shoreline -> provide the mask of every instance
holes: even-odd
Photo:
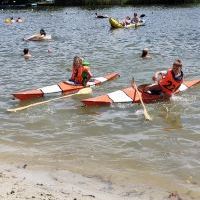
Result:
[[[149,186],[143,186],[131,185],[128,191],[127,189],[127,185],[125,190],[121,187],[114,185],[110,182],[105,182],[99,178],[91,177],[85,177],[81,175],[72,173],[68,171],[64,170],[56,170],[43,169],[35,168],[26,164],[1,164],[0,171],[0,183],[3,185],[0,188],[0,199],[16,199],[25,200],[29,199],[56,200],[95,200],[154,200],[185,200],[181,198],[176,191],[170,193],[166,191],[161,191],[157,188],[153,188]]]
[[[31,167],[27,165],[15,165],[1,164],[0,171],[0,183],[4,186],[0,188],[0,199],[18,199],[22,200],[29,199],[46,199],[51,200],[55,199],[59,200],[64,199],[70,199],[74,200],[76,199],[86,200],[95,199],[100,200],[107,199],[119,199],[108,193],[97,192],[105,187],[105,185],[101,183],[95,184],[94,180],[63,170],[51,170],[31,169]]]

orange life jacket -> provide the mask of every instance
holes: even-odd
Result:
[[[181,80],[176,80],[173,73],[172,69],[169,69],[167,72],[166,76],[162,78],[159,82],[159,84],[161,87],[163,92],[171,96],[175,91],[179,88],[183,81],[183,73],[181,70]]]
[[[82,77],[83,73],[84,72],[88,72],[88,67],[84,66],[80,66],[78,69],[74,69],[73,67],[72,73],[71,80],[75,82],[77,84],[83,84],[83,75]]]

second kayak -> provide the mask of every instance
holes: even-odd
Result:
[[[100,96],[95,97],[82,100],[83,104],[87,106],[109,106],[114,103],[140,103],[140,100],[138,95],[136,91],[133,87],[128,87],[117,91]],[[141,96],[144,103],[153,103],[161,101],[169,100],[170,99],[165,99],[160,95],[155,95],[144,92],[143,91],[144,87],[148,85],[149,84],[145,84],[138,86],[138,88],[139,91]],[[191,87],[200,83],[200,80],[193,80],[191,81],[184,81],[179,88],[175,93],[175,94],[186,90]]]
[[[135,23],[131,23],[130,25],[123,26],[117,19],[110,17],[109,20],[109,22],[111,26],[111,28],[134,28],[140,26],[144,26],[145,25],[145,21],[140,22],[136,24]]]

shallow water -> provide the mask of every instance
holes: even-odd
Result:
[[[18,102],[11,100],[11,92],[40,87],[57,83],[68,78],[71,74],[65,70],[71,66],[74,55],[81,55],[91,63],[93,75],[101,76],[108,72],[120,72],[121,78],[93,89],[93,96],[117,90],[130,85],[130,81],[134,76],[137,84],[148,83],[156,70],[167,69],[176,58],[180,58],[184,64],[185,79],[191,80],[199,78],[200,28],[200,6],[189,6],[187,7],[116,7],[97,10],[90,10],[76,7],[34,11],[28,10],[9,10],[0,12],[1,23],[0,28],[0,75],[0,159],[10,162],[18,161],[25,162],[29,164],[61,169],[66,169],[89,176],[95,176],[125,187],[130,187],[135,184],[145,184],[166,190],[177,190],[188,194],[188,198],[199,199],[200,195],[200,163],[199,150],[200,130],[199,119],[200,115],[199,100],[199,86],[173,98],[171,102],[147,105],[147,109],[153,118],[153,122],[145,122],[141,105],[121,104],[99,108],[83,108],[78,99],[71,98],[36,107],[15,113],[6,112],[7,108],[17,106]],[[95,11],[121,19],[126,15],[130,15],[135,11],[146,14],[146,26],[135,29],[125,29],[111,30],[107,19],[95,19]],[[22,39],[37,32],[43,27],[46,32],[52,34],[53,40],[49,42],[26,42]],[[3,23],[3,19],[11,16],[25,18],[25,23],[8,25]],[[149,48],[153,59],[143,61],[140,57],[141,51],[145,47]],[[33,56],[30,60],[25,61],[22,52],[27,46]]]

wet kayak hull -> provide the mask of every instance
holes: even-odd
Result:
[[[99,96],[82,100],[82,103],[87,106],[108,106],[114,103],[140,103],[140,100],[138,94],[134,88],[130,87],[119,90],[118,90],[114,92],[106,94],[106,95]],[[154,95],[147,93],[143,91],[144,87],[148,84],[146,84],[138,86],[139,91],[144,103],[155,103],[161,101],[165,101],[170,100],[160,95]],[[182,92],[183,92],[191,87],[200,83],[200,80],[195,80],[191,81],[184,81],[180,88],[174,93],[176,94]]]
[[[23,91],[20,91],[12,94],[15,100],[16,99],[21,100],[21,101],[44,97],[54,95],[52,96],[63,94],[72,94],[77,92],[81,89],[85,87],[84,86],[80,85],[76,85],[72,82],[66,81],[64,81],[57,84],[44,87],[36,89]],[[92,81],[88,82],[87,86],[86,87],[91,87],[99,85],[110,80],[112,80],[119,77],[119,74],[117,73],[111,73],[106,75],[103,77],[97,77],[92,79]]]

